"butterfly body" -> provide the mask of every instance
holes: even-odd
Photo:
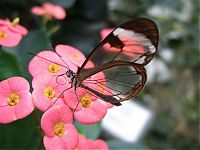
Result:
[[[72,71],[73,70],[68,69],[66,73],[65,73],[67,77],[71,79],[71,87],[77,87],[77,74]]]

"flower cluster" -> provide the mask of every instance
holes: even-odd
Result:
[[[67,71],[72,71],[75,75],[86,59],[86,57],[77,49],[68,45],[56,45],[55,51],[45,50],[36,54],[29,64],[29,72],[33,78],[32,81],[32,92],[30,92],[30,86],[27,80],[21,77],[11,77],[0,82],[0,123],[4,124],[13,122],[26,117],[31,114],[34,110],[36,108],[43,112],[41,119],[41,127],[43,134],[44,132],[43,142],[46,149],[71,149],[75,150],[96,149],[109,149],[108,145],[102,140],[94,140],[88,139],[83,135],[79,134],[74,124],[75,121],[86,125],[98,123],[106,114],[108,109],[112,107],[113,105],[102,100],[86,89],[79,87],[74,87],[73,80],[67,75]],[[23,36],[28,33],[27,29],[19,24],[19,18],[17,18],[12,21],[0,19],[0,46],[11,47],[18,45]],[[47,2],[40,7],[36,6],[31,9],[32,13],[36,15],[42,16],[47,20],[54,18],[61,20],[65,18],[66,14],[64,9],[60,6]],[[111,91],[102,82],[102,86],[86,81],[84,84],[85,85],[97,91],[106,95],[111,94]],[[103,72],[99,72],[88,79],[93,81],[106,78]],[[94,63],[89,60],[85,68],[94,68]]]
[[[39,53],[29,62],[29,71],[33,78],[32,83],[33,90],[32,94],[29,92],[30,88],[29,84],[23,77],[13,77],[0,82],[0,94],[1,98],[0,105],[0,123],[9,123],[19,119],[25,118],[27,116],[33,111],[35,107],[44,112],[41,119],[41,127],[45,135],[44,136],[43,142],[46,149],[108,149],[107,145],[104,141],[100,140],[93,141],[84,137],[85,136],[79,134],[76,128],[73,124],[75,120],[80,123],[85,124],[93,124],[98,122],[106,115],[107,109],[113,106],[101,100],[85,89],[78,87],[75,89],[71,85],[71,79],[66,76],[66,71],[69,69],[76,73],[78,69],[85,60],[85,56],[77,49],[68,45],[58,45],[55,49],[56,52],[46,50]],[[92,79],[105,78],[104,74],[101,72],[89,78]],[[93,88],[102,92],[102,88],[93,86]],[[87,67],[95,67],[91,61]]]
[[[72,86],[71,79],[66,76],[66,71],[70,69],[75,73],[85,60],[85,56],[77,49],[68,45],[57,45],[55,49],[56,52],[46,50],[39,53],[30,61],[29,67],[29,71],[33,78],[32,83],[33,91],[31,95],[30,91],[30,87],[28,82],[23,77],[12,77],[0,82],[0,94],[1,98],[0,105],[0,123],[9,123],[26,117],[33,112],[35,106],[44,113],[41,119],[41,127],[45,135],[43,141],[46,149],[108,149],[107,145],[104,141],[100,140],[93,141],[84,137],[85,136],[79,134],[73,124],[74,119],[80,123],[85,124],[93,124],[98,122],[106,115],[107,109],[113,106],[101,100],[86,90],[79,87],[75,90]],[[18,44],[22,37],[22,36],[27,34],[27,30],[23,26],[19,25],[18,18],[12,22],[5,20],[0,20],[0,44],[4,46],[14,46]],[[105,92],[110,91],[90,83],[90,86],[97,91]],[[105,78],[104,74],[101,72],[89,78],[92,79]],[[90,61],[86,67],[89,68],[95,67],[93,63]]]
[[[78,122],[84,124],[92,124],[96,123],[102,119],[106,114],[108,108],[112,107],[111,105],[101,100],[88,91],[77,86],[76,90],[72,86],[71,79],[66,76],[66,71],[70,69],[75,73],[85,60],[85,56],[77,49],[68,45],[57,45],[55,48],[55,52],[46,50],[39,53],[30,61],[29,66],[29,71],[33,78],[32,84],[33,88],[32,96],[34,105],[40,110],[44,112],[41,121],[41,126],[45,134],[44,139],[44,144],[47,149],[52,149],[53,145],[58,145],[58,148],[76,148],[79,140],[78,132],[73,124],[74,119]],[[104,74],[101,72],[91,77],[92,79],[99,78],[105,78]],[[99,87],[93,85],[92,89],[93,88],[97,90],[103,90]],[[95,67],[91,61],[87,67]],[[99,143],[97,142],[91,142],[93,143]],[[95,144],[91,144],[94,146],[95,148]]]
[[[0,19],[0,46],[10,47],[14,47],[14,46],[18,45],[22,38],[22,36],[26,35],[28,32],[26,28],[21,25],[19,25],[19,18],[14,19],[11,23],[9,20],[4,20]]]

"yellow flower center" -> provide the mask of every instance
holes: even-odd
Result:
[[[11,93],[8,98],[8,105],[13,106],[17,105],[19,103],[20,99],[18,94],[16,93]]]
[[[75,54],[71,54],[73,55],[71,56],[73,60],[78,61],[80,61],[79,57]]]
[[[2,31],[0,31],[0,40],[4,40],[7,39],[8,36],[6,32]]]
[[[47,98],[52,99],[55,95],[56,94],[55,90],[51,87],[46,87],[43,92],[44,92],[44,94]]]
[[[88,94],[84,94],[80,99],[80,101],[81,103],[84,108],[88,108],[91,104],[92,103],[91,96]]]
[[[53,74],[55,74],[59,72],[60,70],[60,66],[56,64],[50,64],[48,67],[48,71],[52,73]]]
[[[59,122],[57,123],[56,123],[54,127],[54,131],[55,135],[58,135],[56,136],[61,137],[65,132],[64,123],[63,122]]]

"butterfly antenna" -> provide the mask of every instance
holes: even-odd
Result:
[[[68,68],[69,70],[70,68],[66,62],[62,59],[63,58],[59,56],[61,55],[58,55],[55,51],[56,54],[61,60],[65,65],[66,63],[66,65]]]
[[[29,52],[25,53],[31,55],[36,56],[42,59],[53,63],[59,65],[68,69],[69,69],[69,67],[66,63],[66,61],[65,64],[67,65],[65,66],[63,65],[58,63],[45,58],[36,54]],[[59,57],[63,62],[64,60],[61,59],[61,57]],[[57,53],[57,55],[58,55],[58,54]]]

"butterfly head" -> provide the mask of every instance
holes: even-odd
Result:
[[[67,69],[66,76],[71,79],[72,87],[75,87],[77,83],[77,76],[73,71],[69,69],[68,71]]]

